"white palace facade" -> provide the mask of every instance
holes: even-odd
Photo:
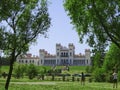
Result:
[[[64,47],[60,44],[56,44],[56,53],[55,55],[51,54],[50,54],[46,51],[44,49],[40,49],[39,52],[39,56],[33,56],[30,54],[24,55],[23,57],[23,54],[21,58],[20,55],[17,59],[17,62],[25,64],[32,64],[30,63],[37,65],[50,66],[61,65],[65,65],[80,66],[90,66],[91,64],[90,54],[90,50],[88,49],[85,50],[85,54],[83,56],[80,52],[80,54],[75,54],[75,46],[71,43],[67,46],[69,47]]]

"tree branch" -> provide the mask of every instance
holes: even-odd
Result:
[[[95,11],[96,15],[96,17],[98,17],[99,22],[104,29],[104,30],[109,37],[113,43],[115,43],[120,49],[120,45],[119,42],[115,41],[114,39],[109,32],[107,26],[104,25],[106,24],[104,24],[102,16],[100,15],[98,10],[96,8],[95,2],[96,1],[92,0],[93,7]]]

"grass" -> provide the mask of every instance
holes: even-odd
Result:
[[[68,71],[65,71],[65,73],[74,74],[78,73],[79,75],[81,72],[85,72],[86,66],[70,66],[69,69],[70,67],[69,71],[70,69],[69,73]],[[48,70],[52,69],[52,66],[37,66],[37,69],[40,71],[45,69]],[[2,66],[1,68],[1,72],[8,72],[9,68],[9,66]],[[57,66],[56,69],[63,69],[65,67],[63,66]],[[13,72],[14,74],[14,69]],[[64,74],[64,71],[63,72]]]
[[[22,83],[24,84],[20,83],[21,84],[14,83],[10,84],[9,90],[113,90],[112,85],[111,83],[93,83],[95,82],[91,83],[85,82],[87,83],[83,86],[79,83],[81,82],[41,82],[37,84],[32,85],[30,84],[31,82],[29,84],[27,83],[28,84]],[[4,83],[0,83],[0,90],[4,90]],[[120,87],[116,88],[118,89],[113,89],[116,90],[120,90]],[[44,84],[47,83],[49,84]],[[55,84],[52,84],[53,83]]]
[[[31,80],[30,80],[26,77],[22,79],[16,79],[12,77],[9,88],[9,90],[120,90],[120,84],[119,82],[118,87],[117,89],[113,89],[112,87],[112,83],[99,83],[95,82],[89,83],[87,80],[85,86],[83,86],[80,84],[80,80],[79,82],[77,81],[71,82],[73,81],[67,81],[69,82],[65,81],[66,82],[62,81],[43,81],[35,79]],[[68,72],[72,74],[75,73],[81,73],[82,71],[85,72],[86,67],[82,66],[70,66],[70,72]],[[4,87],[6,79],[2,78],[0,78],[0,90],[4,90]],[[2,66],[2,68],[1,69],[3,73],[3,71],[7,72],[9,68],[8,66]],[[38,66],[39,69],[43,68],[42,66]],[[48,69],[47,70],[51,68],[52,67],[44,67]],[[57,68],[62,68],[62,66],[58,66]]]
[[[1,68],[1,72],[8,72],[9,70],[9,66],[1,66],[0,70]]]
[[[86,66],[70,66],[70,73],[73,73],[71,74],[75,73],[74,74],[77,73],[85,72]]]

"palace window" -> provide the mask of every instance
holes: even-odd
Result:
[[[31,62],[34,63],[34,60]]]
[[[27,65],[27,61],[26,59],[26,63]]]
[[[59,56],[59,52],[57,52],[57,56]]]

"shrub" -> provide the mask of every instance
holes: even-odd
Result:
[[[103,68],[99,68],[95,69],[95,71],[93,73],[93,78],[94,78],[96,82],[105,82],[106,81],[106,77],[104,72],[105,72]]]
[[[93,78],[91,77],[88,79],[90,83],[92,82]]]
[[[38,75],[38,71],[35,65],[31,64],[28,66],[28,68],[27,72],[29,79],[33,79],[34,77]]]
[[[15,63],[14,68],[14,76],[17,78],[21,78],[22,77],[23,79],[24,74],[26,71],[26,66],[22,64],[19,64]]]
[[[113,79],[112,72],[107,72],[106,75],[106,81],[112,83],[113,81]]]
[[[86,72],[89,73],[93,72],[92,71],[92,66],[87,66],[86,68]]]

